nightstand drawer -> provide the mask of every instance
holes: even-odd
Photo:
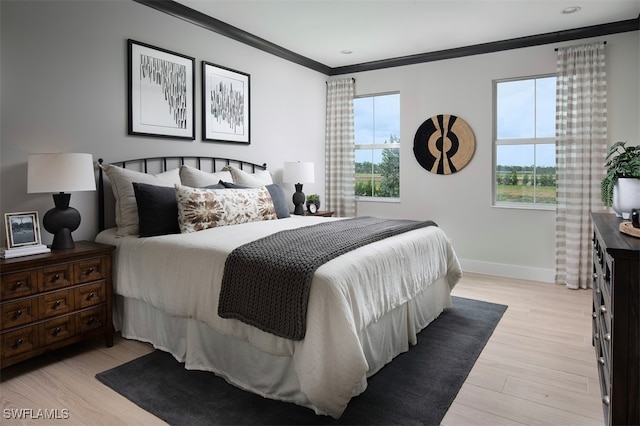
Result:
[[[0,321],[1,340],[0,370],[19,362],[97,335],[104,335],[107,348],[113,345],[111,278],[112,254],[114,246],[85,241],[77,241],[72,249],[53,250],[45,254],[7,259],[0,259],[0,275],[2,279],[2,299],[0,305]]]
[[[41,282],[42,286],[41,291],[47,291],[65,287],[73,284],[72,275],[72,268],[70,264],[63,264],[42,268],[41,272],[42,274]]]
[[[75,293],[75,299],[76,309],[82,309],[102,303],[106,301],[106,292],[105,281],[101,281],[101,282],[85,285],[74,289]]]
[[[106,274],[105,267],[106,269],[105,259],[102,257],[75,263],[74,266],[74,271],[75,283],[82,283],[100,280],[105,278]]]
[[[2,352],[1,357],[3,359],[33,350],[38,347],[38,338],[37,327],[33,326],[31,327],[26,327],[10,332],[1,335],[0,340],[0,347]]]
[[[39,318],[43,319],[72,312],[75,306],[74,299],[74,291],[70,289],[55,292],[44,295],[39,298]]]
[[[39,329],[40,341],[42,346],[47,345],[70,338],[76,334],[74,316],[70,315],[59,318],[56,318],[39,325]]]
[[[88,331],[102,327],[106,324],[106,310],[104,306],[100,307],[81,312],[77,314],[78,322],[78,329],[79,333],[83,333]]]
[[[4,275],[2,276],[1,289],[2,287],[0,300],[7,300],[19,297],[27,296],[37,292],[37,271],[25,271]]]
[[[3,330],[18,326],[27,324],[33,321],[37,320],[38,315],[37,306],[37,298],[30,298],[2,305],[2,321],[0,329]]]

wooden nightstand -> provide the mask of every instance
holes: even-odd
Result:
[[[316,216],[327,217],[331,217],[336,213],[332,211],[317,211],[317,212],[313,214],[309,212],[306,210],[304,210],[304,216]]]
[[[8,259],[0,259],[1,291],[0,296],[0,369],[51,350],[99,335],[104,335],[107,348],[113,346],[111,256],[114,246],[84,241],[76,242],[74,249],[56,250],[49,253]]]

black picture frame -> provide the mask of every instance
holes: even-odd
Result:
[[[128,61],[128,134],[157,137],[195,140],[195,58],[129,39],[127,43]]]
[[[250,144],[250,75],[242,72],[211,63],[202,60],[202,141],[226,142],[246,144]]]
[[[7,245],[8,249],[37,245],[41,244],[41,238],[39,224],[38,212],[29,212],[5,213],[5,229]]]

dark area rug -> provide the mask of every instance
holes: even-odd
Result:
[[[502,305],[454,297],[454,307],[445,311],[437,319],[418,335],[418,344],[396,358],[368,380],[368,386],[364,393],[352,399],[341,418],[337,420],[330,417],[316,415],[312,410],[292,404],[263,398],[235,387],[210,372],[188,371],[169,354],[158,350],[116,368],[95,375],[99,380],[141,407],[167,422],[176,425],[289,424],[351,424],[438,425],[443,418],[507,307]]]

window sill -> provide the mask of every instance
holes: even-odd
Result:
[[[356,196],[355,198],[356,202],[371,202],[390,203],[400,203],[400,198],[375,197],[370,197]]]
[[[544,204],[517,203],[511,203],[500,202],[492,204],[492,207],[497,208],[515,209],[524,210],[529,210],[552,211],[556,211],[558,205]]]

